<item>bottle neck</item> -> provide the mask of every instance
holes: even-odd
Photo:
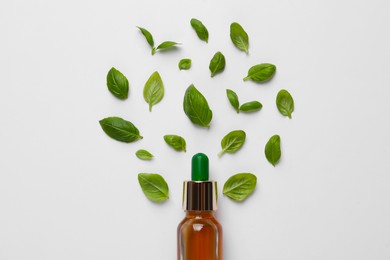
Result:
[[[204,211],[197,211],[189,210],[184,212],[186,212],[186,217],[189,218],[214,218],[214,211],[210,210]]]

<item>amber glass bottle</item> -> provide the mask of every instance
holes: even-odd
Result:
[[[208,181],[208,159],[206,155],[202,154],[195,154],[192,159],[192,181],[185,181],[183,189],[183,208],[186,212],[186,216],[178,226],[177,235],[178,239],[177,243],[178,249],[178,260],[222,260],[222,227],[214,216],[214,212],[217,208],[217,185],[215,181]]]

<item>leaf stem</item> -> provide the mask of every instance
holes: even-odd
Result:
[[[225,149],[224,149],[218,153],[218,157],[220,157],[225,153]]]
[[[246,76],[248,77],[243,78],[243,81],[246,81],[250,79],[250,76]]]

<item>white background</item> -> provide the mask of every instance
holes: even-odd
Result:
[[[390,260],[390,160],[389,89],[390,74],[389,1],[298,0],[294,1],[194,1],[42,1],[1,1],[0,6],[0,253],[0,260],[107,259],[176,259],[176,226],[184,216],[181,206],[182,180],[190,178],[190,158],[199,150],[209,155],[212,178],[218,180],[220,189],[229,176],[239,172],[252,172],[258,176],[258,185],[254,194],[242,203],[236,203],[221,195],[217,216],[224,227],[224,260],[297,259],[301,260],[356,259]],[[210,130],[195,127],[184,114],[182,107],[183,92],[192,82],[207,97],[214,114]],[[107,116],[119,116],[131,121],[139,128],[144,139],[130,145],[107,138],[97,122]],[[154,204],[144,197],[137,180],[138,172],[157,172],[164,176],[170,187],[170,199],[164,204]],[[160,72],[166,88],[165,98],[150,113],[142,95],[143,85],[155,69]],[[131,86],[128,101],[119,101],[107,91],[105,76],[113,65],[128,77]],[[244,83],[242,79],[251,65],[269,61],[277,66],[276,76],[267,84]],[[239,152],[217,157],[221,138],[235,128],[247,131],[247,142]],[[236,114],[228,102],[225,93],[226,87],[235,90],[242,102],[259,99],[264,106],[260,113]],[[153,35],[157,44],[167,39],[183,43],[179,49],[150,56],[150,48],[135,25],[146,27]],[[251,52],[248,56],[234,47],[229,36],[229,24],[236,20],[249,32]],[[275,168],[266,161],[263,152],[266,141],[275,133],[281,134],[283,158]],[[276,93],[283,88],[288,89],[295,99],[296,108],[292,120],[281,116],[275,105]],[[225,71],[211,79],[207,67],[215,51],[223,51],[227,64]],[[162,137],[170,133],[182,135],[187,139],[187,153],[178,153],[165,144]],[[202,20],[210,32],[209,44],[200,41],[188,23],[193,16]],[[156,157],[152,162],[139,161],[133,153],[141,148],[150,150]],[[193,67],[188,71],[178,71],[177,62],[184,57],[193,58]]]

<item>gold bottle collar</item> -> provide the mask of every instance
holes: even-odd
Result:
[[[192,210],[194,211],[217,210],[217,181],[184,181],[183,186],[183,209],[186,211]]]

